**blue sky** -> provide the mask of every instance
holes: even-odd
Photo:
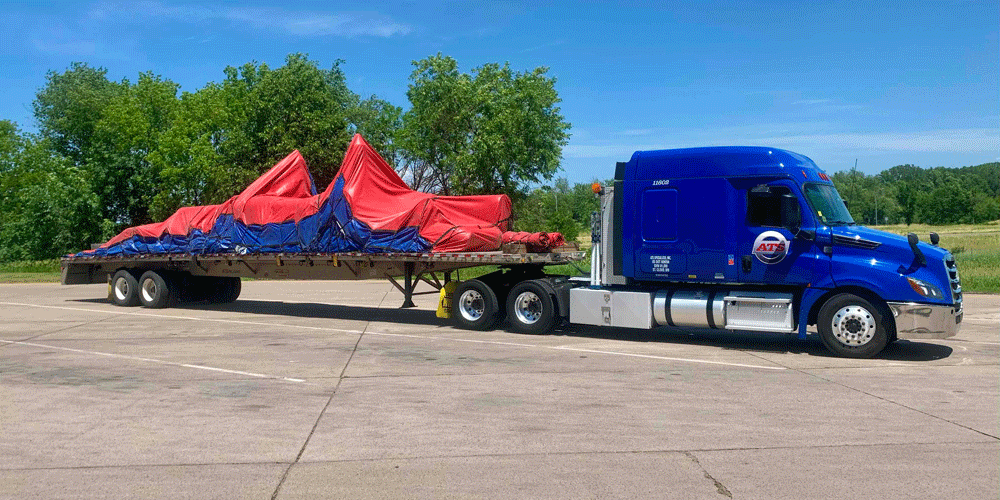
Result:
[[[789,149],[809,156],[829,172],[850,169],[857,158],[860,170],[872,173],[906,162],[922,166],[961,166],[1000,160],[1000,1],[688,2],[536,2],[523,2],[213,2],[6,2],[0,17],[0,119],[14,120],[27,130],[35,130],[30,105],[48,70],[64,71],[73,60],[107,68],[111,79],[135,78],[148,69],[193,90],[223,78],[222,68],[254,60],[280,67],[287,53],[304,52],[325,67],[342,58],[351,89],[364,96],[374,94],[405,108],[410,62],[439,52],[456,58],[464,71],[488,62],[508,61],[518,71],[546,65],[557,81],[563,115],[573,124],[571,141],[563,152],[563,174],[573,183],[612,176],[615,161],[626,161],[634,150],[716,145],[764,145]]]

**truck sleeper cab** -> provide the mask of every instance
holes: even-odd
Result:
[[[823,343],[836,354],[849,357],[872,357],[897,338],[947,338],[956,334],[962,318],[962,296],[957,267],[950,253],[934,244],[921,243],[913,233],[908,238],[856,225],[829,177],[808,158],[788,151],[762,147],[716,147],[636,152],[629,161],[617,164],[614,183],[601,189],[601,221],[593,236],[592,276],[588,287],[555,278],[535,278],[519,283],[489,275],[483,280],[510,282],[496,287],[464,284],[454,303],[469,305],[469,287],[480,287],[497,296],[488,299],[497,309],[486,308],[494,324],[505,304],[512,328],[521,331],[545,331],[559,316],[577,324],[640,328],[666,326],[794,333],[805,339],[808,325],[816,325]],[[459,325],[473,327],[460,313]]]

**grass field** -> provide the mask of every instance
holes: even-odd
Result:
[[[985,224],[936,226],[924,225],[904,225],[874,226],[874,228],[902,235],[912,232],[917,234],[922,241],[929,241],[929,232],[937,232],[941,238],[940,245],[952,252],[958,265],[964,291],[971,292],[1000,293],[1000,220]],[[0,283],[19,283],[56,282],[60,281],[59,260],[53,260],[0,263]],[[460,271],[461,279],[469,279],[494,271],[496,267],[478,267]],[[547,272],[554,274],[577,275],[582,274],[576,267],[569,265],[547,267]],[[587,252],[587,259],[576,265],[585,272],[589,272],[589,234],[586,238],[579,238],[582,250]]]
[[[0,263],[0,283],[27,283],[50,282],[59,282],[61,278],[59,260],[55,259],[35,261],[27,261]]]

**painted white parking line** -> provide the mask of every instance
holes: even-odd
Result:
[[[685,358],[681,358],[641,354],[578,348],[570,346],[558,346],[554,349],[571,351],[592,353],[613,355],[653,359],[683,362],[697,363],[762,369],[779,370],[786,370],[786,367],[754,365],[716,361]]]
[[[303,379],[290,378],[214,367],[209,366],[188,364],[155,359],[110,353],[69,348],[29,342],[0,340],[0,343],[8,344],[29,346],[50,349],[122,359],[160,364],[195,369],[205,370],[252,377],[257,378],[280,380],[291,382],[304,383]]]
[[[327,331],[355,334],[362,334],[362,330],[339,329],[324,327],[316,327],[304,325],[289,325],[261,322],[215,318],[204,318],[185,316],[120,311],[60,306],[54,306],[0,301],[0,305],[8,305],[54,309],[129,316],[163,318],[166,319],[178,319],[196,321],[206,321],[259,326],[280,327],[297,328],[310,330]]]
[[[603,350],[593,350],[563,346],[553,346],[534,344],[498,341],[394,333],[354,330],[286,324],[212,318],[204,318],[146,313],[139,313],[94,309],[7,302],[0,302],[0,305],[8,305],[111,314],[211,322],[264,326],[275,328],[302,329],[316,331],[325,331],[351,334],[408,338],[436,341],[468,343],[553,350],[560,351],[577,351],[598,354],[679,362],[773,370],[785,370],[788,368],[777,366],[769,366],[706,360],[694,358],[681,358]]]

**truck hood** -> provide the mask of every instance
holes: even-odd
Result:
[[[905,236],[887,232],[862,226],[833,226],[831,231],[835,248],[849,247],[858,252],[866,252],[876,259],[886,262],[898,262],[901,268],[901,274],[909,274],[916,270],[915,256]],[[948,253],[945,249],[920,241],[918,247],[926,257],[928,265],[937,262],[942,262]]]

